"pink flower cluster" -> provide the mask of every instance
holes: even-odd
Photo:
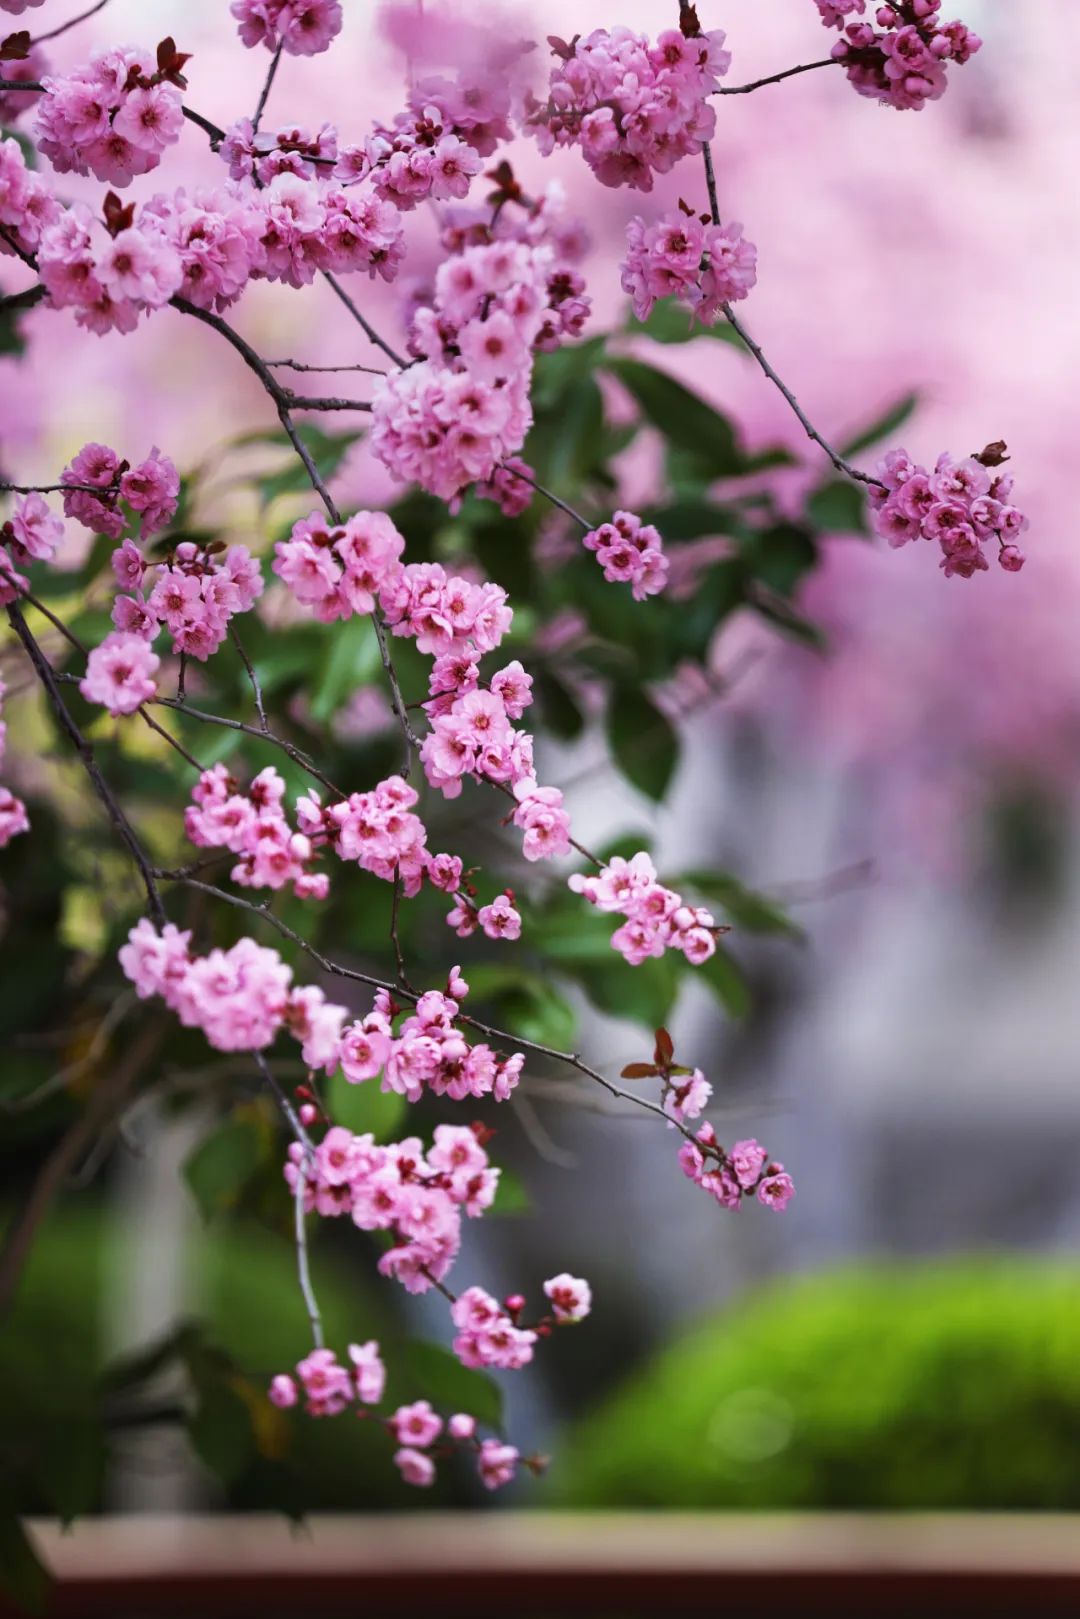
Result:
[[[584,280],[575,266],[585,257],[589,241],[579,221],[568,215],[565,194],[558,182],[551,182],[536,199],[526,198],[517,183],[509,164],[503,161],[491,175],[499,188],[494,217],[490,207],[448,209],[444,217],[440,241],[447,255],[461,255],[467,248],[490,245],[493,241],[521,243],[534,249],[546,249],[550,255],[546,285],[546,305],[534,348],[545,353],[556,349],[566,338],[580,336],[592,308]],[[521,480],[511,480],[519,485],[517,500],[522,501]],[[415,353],[427,352],[419,346],[412,347]],[[425,300],[417,298],[416,307],[421,308]]]
[[[454,1024],[468,987],[455,969],[449,986],[453,995],[432,990],[419,997],[413,1012],[403,1022],[396,1037],[393,1028],[394,1009],[384,991],[378,993],[372,1013],[342,1031],[337,1055],[344,1078],[351,1083],[363,1083],[383,1072],[381,1090],[402,1094],[413,1104],[426,1092],[455,1101],[491,1097],[496,1101],[507,1100],[517,1084],[525,1061],[521,1053],[503,1057],[481,1042],[471,1047]],[[478,1182],[470,1194],[477,1213],[492,1200],[495,1182]]]
[[[714,917],[706,908],[689,906],[680,895],[660,884],[651,858],[641,851],[628,860],[617,855],[595,875],[574,874],[568,879],[569,887],[603,912],[621,914],[627,919],[612,936],[611,944],[632,965],[639,965],[648,958],[662,956],[668,947],[681,951],[692,965],[700,965],[715,953],[717,928]]]
[[[229,10],[238,23],[238,33],[244,45],[250,48],[262,45],[271,51],[283,49],[287,54],[309,56],[323,53],[342,29],[342,9],[340,0],[233,0]]]
[[[0,141],[0,225],[23,253],[32,253],[37,249],[46,228],[60,218],[63,210],[38,173],[28,167],[19,143],[11,136]],[[16,248],[0,233],[0,255],[16,256]]]
[[[716,118],[708,100],[730,63],[730,53],[724,49],[725,34],[719,30],[691,38],[676,30],[664,31],[651,46],[647,37],[624,27],[597,30],[568,44],[551,39],[557,62],[550,75],[547,103],[533,103],[528,121],[545,156],[558,146],[578,145],[599,180],[608,187],[626,184],[646,192],[652,189],[654,172],[667,173],[682,157],[698,155],[713,133]]]
[[[447,500],[455,498],[472,482],[490,479],[500,461],[520,450],[532,421],[530,389],[534,348],[548,327],[549,279],[554,266],[552,249],[507,240],[467,247],[439,265],[432,302],[415,310],[410,329],[410,349],[421,360],[378,381],[373,396],[372,447],[394,477],[412,482]]]
[[[6,155],[0,167],[0,224],[10,220],[26,250],[39,245],[39,270],[54,307],[74,307],[78,323],[99,334],[134,331],[140,314],[156,309],[181,295],[200,308],[221,311],[237,300],[250,279],[280,280],[294,287],[306,286],[321,272],[365,272],[392,280],[404,253],[400,216],[367,186],[346,190],[283,172],[257,191],[234,187],[156,195],[139,210],[121,209],[117,197],[107,196],[105,219],[100,221],[84,203],[65,210],[31,181],[5,182],[5,170],[16,165]]]
[[[833,48],[832,57],[846,65],[848,79],[859,93],[900,110],[921,110],[928,101],[936,100],[946,91],[948,64],[964,65],[980,48],[983,41],[959,20],[943,24],[940,19],[941,0],[898,0],[876,7],[877,30],[869,22],[846,22],[852,14],[864,15],[867,0],[815,0],[825,25],[843,30],[843,36]]]
[[[436,659],[430,681],[431,699],[426,707],[432,728],[420,751],[428,781],[450,799],[458,796],[466,776],[502,783],[514,782],[532,775],[532,739],[528,732],[516,729],[511,721],[520,718],[531,701],[532,680],[517,660],[495,673],[485,685],[480,686],[479,653],[471,647],[460,653],[444,653]]]
[[[18,599],[19,595],[29,587],[29,580],[18,570],[37,560],[50,560],[64,536],[63,521],[52,513],[48,503],[40,492],[33,491],[15,500],[11,518],[0,525],[0,567],[0,603],[5,605]]]
[[[119,952],[120,965],[141,999],[160,996],[186,1027],[200,1028],[211,1046],[220,1051],[261,1051],[270,1046],[283,1028],[301,1043],[301,1058],[313,1069],[336,1064],[337,1041],[347,1012],[327,1002],[317,987],[293,988],[291,969],[276,952],[244,937],[228,950],[214,949],[205,958],[191,954],[190,935],[167,922],[160,931],[145,917],[130,931],[127,944]]]
[[[410,1294],[426,1292],[446,1277],[461,1246],[461,1216],[479,1217],[494,1199],[499,1176],[472,1128],[442,1124],[435,1127],[433,1143],[426,1154],[418,1137],[378,1146],[370,1134],[355,1135],[340,1126],[330,1127],[315,1150],[312,1162],[305,1162],[305,1148],[297,1141],[290,1145],[284,1171],[287,1183],[296,1192],[301,1174],[305,1209],[328,1218],[348,1214],[361,1230],[386,1232],[392,1242],[378,1261],[379,1272],[400,1282]]]
[[[5,786],[0,785],[0,849],[4,848],[16,836],[30,830],[30,823],[25,804]],[[2,763],[6,749],[7,722],[2,718],[2,704],[7,691],[4,682],[0,678],[0,763]]]
[[[756,1195],[759,1202],[779,1212],[783,1212],[794,1193],[794,1184],[780,1163],[770,1162],[764,1148],[753,1138],[736,1142],[728,1152],[720,1145],[711,1124],[706,1123],[698,1131],[694,1139],[684,1141],[679,1150],[679,1163],[686,1176],[709,1193],[723,1208],[739,1208],[743,1200]]]
[[[279,173],[288,173],[307,178],[330,175],[338,159],[338,132],[334,125],[324,122],[314,136],[305,126],[283,125],[274,130],[262,129],[256,131],[252,120],[246,117],[238,120],[230,127],[218,149],[220,155],[228,164],[231,177],[238,181],[254,178],[264,187]]]
[[[489,68],[454,81],[441,77],[425,77],[411,86],[405,109],[388,125],[377,123],[363,143],[342,150],[337,172],[342,177],[370,178],[381,195],[405,211],[426,200],[447,201],[464,198],[482,167],[481,159],[491,155],[500,141],[512,139],[510,81]]]
[[[505,1370],[519,1369],[531,1362],[538,1332],[516,1325],[517,1310],[512,1314],[482,1288],[474,1286],[467,1289],[451,1306],[451,1316],[457,1331],[453,1344],[454,1352],[463,1365],[474,1368],[489,1367]]]
[[[377,1405],[383,1400],[387,1373],[376,1341],[372,1340],[362,1345],[350,1344],[348,1350],[351,1367],[341,1367],[333,1350],[316,1348],[296,1366],[295,1377],[280,1373],[272,1379],[268,1393],[272,1403],[282,1410],[296,1406],[299,1396],[298,1387],[304,1391],[306,1413],[314,1417],[337,1416],[354,1400],[363,1405]]]
[[[63,75],[48,75],[43,81],[46,90],[40,100],[35,127],[40,149],[59,173],[89,174],[120,187],[157,167],[166,148],[178,140],[183,126],[182,101],[178,85],[162,78],[154,52],[129,45],[95,52],[88,65]]]
[[[327,875],[310,869],[316,853],[312,838],[290,827],[282,805],[286,785],[274,767],[266,767],[254,779],[244,794],[223,764],[219,763],[201,775],[192,793],[193,803],[186,808],[184,822],[187,835],[196,847],[226,849],[240,857],[230,873],[231,879],[243,887],[279,889],[290,883],[295,897],[324,900],[330,888]]]
[[[249,611],[264,589],[260,566],[243,545],[231,546],[225,552],[190,541],[181,542],[162,564],[148,564],[137,547],[129,538],[113,553],[112,564],[118,584],[129,593],[117,596],[111,616],[116,627],[152,642],[163,626],[171,633],[174,651],[204,662],[220,647],[234,615]]]
[[[276,544],[273,571],[284,580],[298,601],[312,608],[317,618],[325,623],[375,611],[378,600],[401,578],[404,540],[385,512],[359,512],[340,526],[331,525],[324,514],[316,512],[294,524],[289,539]]]
[[[611,520],[586,534],[583,539],[584,547],[595,553],[607,582],[630,582],[634,599],[640,601],[663,590],[667,581],[669,563],[662,549],[662,537],[653,525],[643,523],[639,517],[629,511],[616,511]]]
[[[441,1439],[439,1454],[465,1447],[475,1454],[481,1481],[491,1490],[511,1481],[520,1456],[516,1448],[493,1438],[478,1439],[476,1418],[467,1412],[455,1412],[444,1420],[427,1400],[416,1400],[379,1419],[398,1448],[393,1459],[404,1481],[416,1487],[430,1487],[437,1474],[432,1449]],[[283,1410],[296,1406],[303,1390],[306,1414],[317,1417],[338,1415],[356,1402],[361,1406],[379,1405],[385,1392],[386,1372],[376,1340],[362,1345],[351,1344],[347,1350],[351,1366],[341,1366],[334,1351],[318,1347],[297,1365],[294,1376],[280,1374],[272,1379],[267,1395],[272,1403]]]
[[[401,776],[386,777],[370,791],[352,794],[345,800],[324,808],[314,791],[296,801],[298,825],[315,843],[328,838],[340,859],[357,863],[362,869],[387,882],[400,878],[406,898],[416,895],[434,860],[426,846],[427,831],[421,819],[413,811],[419,795]]]
[[[89,701],[103,704],[113,716],[129,715],[155,696],[157,688],[154,677],[160,665],[160,660],[143,636],[119,630],[110,633],[88,656],[86,674],[79,684],[80,693]]]
[[[683,299],[703,323],[711,326],[719,320],[725,304],[745,298],[757,281],[757,248],[744,237],[741,223],[712,224],[709,220],[678,209],[647,226],[641,217],[632,218],[627,228],[627,256],[621,267],[623,289],[631,295],[635,315],[644,322],[658,299],[672,296]]]
[[[398,211],[378,197],[371,185],[345,189],[287,171],[276,174],[269,184],[254,193],[243,195],[242,207],[256,225],[258,248],[252,274],[298,287],[310,284],[317,273],[363,271],[391,282],[404,255],[403,228]]]
[[[61,474],[61,484],[72,486],[64,492],[64,513],[95,533],[119,540],[126,526],[125,514],[118,508],[121,498],[138,517],[140,538],[146,539],[168,527],[176,512],[181,481],[174,463],[154,446],[147,458],[133,468],[108,446],[89,442],[82,448]]]
[[[184,276],[179,254],[163,232],[154,213],[147,207],[123,222],[117,217],[110,225],[99,220],[85,204],[77,203],[61,214],[42,232],[38,257],[39,272],[54,307],[75,309],[77,323],[99,335],[115,330],[126,334],[135,330],[140,314],[163,306],[178,292]]]
[[[1018,572],[1026,559],[1017,542],[1030,522],[1010,500],[1014,483],[1012,475],[995,470],[1004,458],[1004,444],[988,446],[980,455],[958,460],[944,452],[938,459],[933,472],[915,463],[904,449],[893,450],[880,463],[876,471],[885,488],[871,487],[869,495],[875,529],[895,548],[919,537],[939,544],[945,575],[967,578],[990,567],[982,547],[996,543],[999,565],[1008,572]]]

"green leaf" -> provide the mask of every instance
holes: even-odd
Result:
[[[141,1348],[116,1358],[101,1372],[100,1387],[107,1394],[122,1392],[141,1385],[178,1360],[186,1357],[189,1349],[201,1340],[203,1330],[193,1322],[182,1322],[175,1328]]]
[[[502,1022],[523,1039],[564,1049],[572,1046],[577,1030],[577,1017],[573,1007],[548,979],[520,967],[489,962],[467,969],[472,1001],[490,1003],[497,1006]]]
[[[233,1383],[235,1374],[222,1372],[217,1374],[204,1374],[197,1379],[199,1403],[188,1425],[188,1431],[194,1449],[204,1464],[227,1486],[238,1478],[258,1451],[250,1406]]]
[[[708,481],[736,475],[744,470],[744,458],[731,423],[702,398],[671,376],[639,360],[607,357],[603,363],[633,397],[647,419],[670,443],[691,456],[695,465]]]
[[[361,429],[329,434],[313,424],[306,423],[298,428],[299,436],[309,451],[322,479],[327,482],[339,469],[351,447],[363,437]],[[282,468],[257,480],[262,507],[268,507],[279,495],[311,491],[313,499],[317,498],[304,464],[292,453],[289,460]],[[291,442],[283,433],[247,434],[235,442],[239,444],[259,440],[281,444],[292,452]]]
[[[664,797],[674,774],[679,754],[679,737],[670,722],[640,688],[628,685],[616,686],[612,693],[607,712],[607,732],[615,762],[635,787],[657,802]]]
[[[383,1092],[377,1078],[353,1084],[339,1071],[330,1078],[326,1088],[327,1109],[334,1123],[343,1126],[359,1136],[369,1132],[380,1142],[393,1139],[408,1109],[406,1098],[397,1092]]]
[[[36,1469],[51,1506],[65,1527],[76,1518],[92,1510],[98,1502],[104,1472],[105,1458],[104,1436],[101,1424],[87,1415],[64,1417],[59,1427],[51,1428],[39,1440],[41,1446]]]
[[[668,505],[647,509],[641,514],[644,521],[657,527],[665,541],[683,541],[706,537],[726,536],[741,531],[742,524],[735,508],[719,506],[707,500],[684,499]]]
[[[734,957],[719,943],[715,954],[700,966],[694,969],[706,982],[716,998],[730,1016],[738,1018],[745,1015],[751,1004],[749,987],[741,968]]]
[[[0,1510],[0,1588],[6,1591],[18,1606],[29,1612],[39,1612],[44,1608],[50,1587],[49,1576],[18,1517],[5,1508]]]
[[[913,393],[903,397],[867,428],[843,446],[840,453],[844,458],[850,458],[896,432],[911,416],[918,402],[918,395]]]
[[[661,344],[681,344],[701,337],[725,342],[744,353],[748,353],[741,339],[726,320],[709,327],[695,322],[690,312],[675,299],[663,299],[656,303],[648,318],[643,323],[630,310],[623,329],[629,335],[645,336]]]
[[[490,1212],[495,1215],[516,1215],[530,1212],[532,1205],[527,1191],[521,1179],[513,1172],[504,1167],[500,1169],[496,1195]]]
[[[741,549],[755,577],[782,596],[790,595],[804,575],[814,567],[818,556],[817,545],[812,535],[805,529],[793,524],[781,523],[754,535]]]
[[[261,1155],[260,1137],[251,1123],[232,1120],[204,1139],[186,1160],[183,1172],[204,1219],[209,1220],[236,1204],[245,1185],[257,1168]]]
[[[326,639],[329,650],[321,669],[312,670],[313,684],[311,715],[317,723],[324,724],[333,717],[348,696],[359,687],[369,682],[380,666],[380,656],[374,626],[367,616],[357,616],[330,627]]]
[[[829,533],[866,533],[865,498],[861,488],[846,479],[837,479],[824,484],[812,492],[807,502],[806,512],[808,520],[817,528]]]
[[[751,596],[751,604],[762,617],[792,638],[817,651],[823,651],[827,643],[824,635],[820,628],[793,608],[780,596],[770,597],[758,594]]]
[[[575,698],[566,683],[550,672],[542,671],[535,678],[535,695],[539,703],[546,727],[551,733],[563,740],[572,740],[579,736],[584,728],[584,716]]]
[[[651,958],[633,968],[616,957],[609,947],[609,961],[606,965],[582,966],[575,971],[575,981],[599,1010],[627,1019],[651,1032],[667,1020],[677,1000],[680,981],[686,965],[671,951],[662,958]]]
[[[503,1418],[503,1403],[501,1390],[490,1377],[474,1369],[464,1367],[450,1351],[440,1345],[414,1339],[404,1346],[403,1361],[416,1386],[415,1398],[428,1398],[442,1413],[468,1412],[486,1427],[501,1431]]]

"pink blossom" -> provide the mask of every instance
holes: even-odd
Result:
[[[998,564],[1007,572],[1016,572],[1023,566],[1024,558],[1014,539],[1029,526],[1026,516],[1007,502],[1012,489],[1012,475],[997,472],[998,459],[991,455],[989,466],[977,456],[958,461],[945,452],[938,459],[933,473],[914,463],[903,449],[890,452],[877,466],[880,487],[871,488],[870,501],[875,529],[894,549],[920,537],[936,544],[942,553],[941,567],[946,576],[971,577],[989,566],[983,547],[998,542]]]
[[[157,693],[153,677],[160,665],[160,659],[140,636],[114,631],[89,654],[86,676],[80,681],[80,690],[87,700],[103,704],[115,716],[132,713]]]
[[[41,494],[34,492],[16,500],[11,520],[11,530],[16,544],[25,557],[36,560],[50,560],[64,536],[64,523],[51,512],[47,502]]]
[[[477,914],[480,926],[487,937],[494,939],[502,938],[513,942],[521,937],[522,919],[509,896],[503,893],[488,905],[481,907]]]
[[[519,1451],[514,1446],[489,1438],[481,1441],[477,1462],[479,1475],[483,1484],[491,1491],[500,1488],[513,1481],[519,1457]]]
[[[545,1281],[543,1285],[544,1292],[551,1302],[557,1321],[561,1323],[574,1323],[583,1320],[591,1311],[591,1290],[587,1282],[564,1272]]]
[[[438,1417],[427,1400],[419,1400],[410,1405],[402,1405],[388,1418],[388,1424],[398,1444],[421,1450],[427,1449],[438,1438],[443,1428],[442,1420]]]
[[[394,1455],[393,1460],[405,1482],[416,1487],[429,1487],[435,1482],[435,1466],[430,1457],[415,1449],[405,1447],[398,1450]]]
[[[364,1404],[375,1405],[381,1401],[385,1389],[386,1369],[380,1355],[378,1342],[372,1340],[362,1345],[350,1344],[348,1350],[349,1357],[353,1364],[353,1374],[359,1400]]]

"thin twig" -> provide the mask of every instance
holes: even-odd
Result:
[[[269,727],[264,705],[261,685],[254,667],[241,641],[234,624],[230,623],[229,630],[230,637],[244,666],[253,689],[255,704],[259,718],[261,731],[265,735],[269,734]]]
[[[109,0],[97,0],[96,4],[49,32],[35,37],[31,42],[32,46],[42,44],[48,41],[59,37],[82,22],[89,19],[102,10],[109,4]]]
[[[874,487],[883,488],[880,480],[854,467],[827,441],[810,420],[789,387],[780,376],[727,302],[721,306],[725,318],[753,356],[764,373],[781,393],[811,440],[817,443],[837,470],[852,480]],[[718,226],[721,222],[717,187],[710,144],[706,141],[703,145],[704,168],[712,222]]]
[[[287,390],[289,409],[322,412],[347,411],[370,412],[373,408],[371,403],[347,398],[322,396],[299,396]]]
[[[145,886],[152,916],[159,927],[164,925],[166,916],[150,866],[137,835],[100,771],[93,749],[70,714],[63,700],[54,672],[27,626],[20,607],[13,602],[7,605],[8,619],[32,662],[59,722],[78,754],[97,795],[132,856]]]
[[[592,532],[594,526],[571,506],[533,478],[508,462],[502,462],[501,469],[529,485],[552,504],[574,520],[586,533]]]
[[[209,120],[185,105],[182,110],[185,118],[200,128],[208,135],[212,149],[216,151],[225,138],[225,131]]]
[[[750,93],[759,89],[820,68],[842,65],[839,59],[831,57],[799,65],[742,85],[722,87],[711,93],[717,95],[737,95]]]
[[[387,372],[379,368],[360,364],[320,365],[301,362],[291,359],[268,360],[263,361],[270,369],[278,368],[289,369],[302,373],[328,373],[359,372],[379,376],[387,376]]]
[[[267,904],[258,904],[195,878],[183,878],[182,885],[203,892],[266,921],[280,934],[291,941],[329,975],[360,983],[415,1003],[421,998],[418,992],[332,961],[269,909]],[[668,1115],[659,1104],[622,1088],[588,1064],[576,1053],[568,1053],[490,1025],[468,1014],[459,1013],[454,1021],[488,1037],[569,1067],[603,1087],[609,1094],[662,1118],[665,1123],[672,1124],[689,1140],[693,1139],[692,1133]]]
[[[252,122],[252,131],[253,135],[258,133],[262,117],[279,65],[284,47],[284,41],[280,41],[272,57],[268,71],[259,96]]]
[[[398,354],[377,332],[367,320],[358,307],[333,274],[324,271],[324,278],[360,326],[372,343],[380,349],[401,369],[406,368],[408,362]]]
[[[252,1052],[253,1059],[265,1083],[273,1095],[301,1149],[301,1153],[296,1161],[295,1212],[295,1238],[299,1284],[311,1326],[315,1348],[322,1348],[324,1343],[321,1314],[311,1281],[306,1233],[305,1202],[308,1168],[314,1169],[315,1152],[313,1144],[290,1101],[275,1077],[261,1052]]]

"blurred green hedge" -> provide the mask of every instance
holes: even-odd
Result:
[[[583,1506],[778,1509],[1080,1509],[1080,1269],[1019,1258],[845,1271],[778,1285],[732,1306],[662,1352],[557,1447],[557,1473],[550,1481],[562,1504]]]

